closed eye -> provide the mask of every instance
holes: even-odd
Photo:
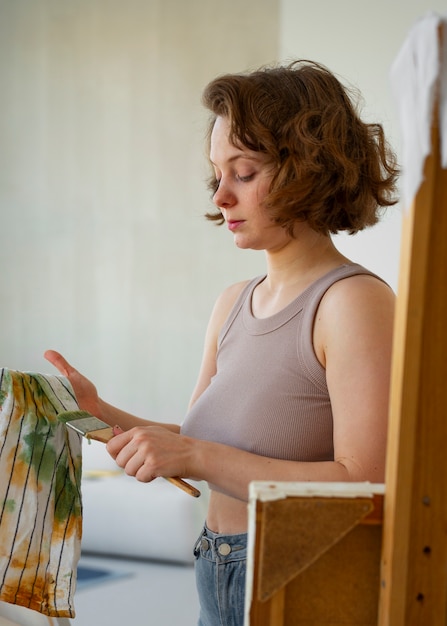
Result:
[[[208,188],[212,195],[216,193],[219,187],[220,183],[220,179],[213,175],[208,178],[207,184]],[[247,183],[251,181],[255,177],[255,173],[253,173],[245,176],[235,175],[236,180],[243,183]]]
[[[242,182],[248,182],[252,180],[254,178],[255,174],[254,173],[246,176],[237,176],[237,179]]]

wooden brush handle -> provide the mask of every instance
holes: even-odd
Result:
[[[179,477],[166,477],[165,479],[177,487],[181,489],[190,495],[194,497],[199,497],[202,493],[197,489]],[[113,428],[110,427],[88,432],[86,435],[87,438],[106,443],[112,439],[114,435]]]
[[[165,477],[165,481],[166,480],[184,491],[190,495],[194,497],[199,497],[202,493],[197,489],[179,477]]]
[[[167,477],[163,476],[163,478],[177,487],[181,489],[187,493],[194,498],[198,498],[200,495],[200,491],[191,485],[181,478],[177,476],[169,476]]]
[[[112,439],[114,435],[112,426],[108,428],[104,428],[93,431],[89,431],[85,434],[85,438],[95,440],[104,443],[106,443]]]

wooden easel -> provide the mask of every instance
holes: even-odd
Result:
[[[441,168],[438,117],[436,110],[432,127],[432,150],[425,164],[424,181],[403,221],[403,237],[394,341],[385,505],[382,521],[380,495],[372,493],[370,497],[332,499],[317,492],[309,494],[301,484],[254,484],[250,506],[250,518],[246,626],[346,626],[447,626],[447,171]],[[282,489],[279,499],[268,500],[268,490]],[[328,538],[327,524],[335,524],[339,529]],[[363,505],[369,511],[361,516]]]
[[[432,129],[432,150],[425,164],[424,181],[415,199],[412,209],[404,217],[400,280],[395,329],[395,354],[392,378],[389,443],[382,562],[382,587],[379,626],[447,626],[447,618],[447,170],[441,168],[438,116],[436,109]]]

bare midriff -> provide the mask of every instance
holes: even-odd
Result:
[[[207,527],[214,532],[221,534],[237,534],[247,532],[247,523],[248,503],[246,502],[215,491],[211,491],[210,500],[207,517]]]

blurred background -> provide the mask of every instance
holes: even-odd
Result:
[[[414,22],[430,10],[445,12],[444,0],[313,0],[105,0],[0,0],[0,315],[0,367],[53,373],[42,355],[48,347],[61,351],[73,364],[95,382],[103,398],[141,416],[167,421],[181,421],[196,379],[207,321],[217,295],[229,284],[264,272],[264,253],[236,250],[230,232],[209,223],[202,217],[211,204],[205,181],[208,172],[204,144],[207,116],[200,103],[203,86],[217,74],[254,69],[261,65],[306,58],[324,63],[346,83],[357,87],[364,96],[364,118],[382,123],[395,150],[400,151],[399,130],[389,84],[389,68]],[[354,237],[336,237],[344,254],[382,275],[396,290],[399,260],[401,209],[391,208],[380,225]]]

